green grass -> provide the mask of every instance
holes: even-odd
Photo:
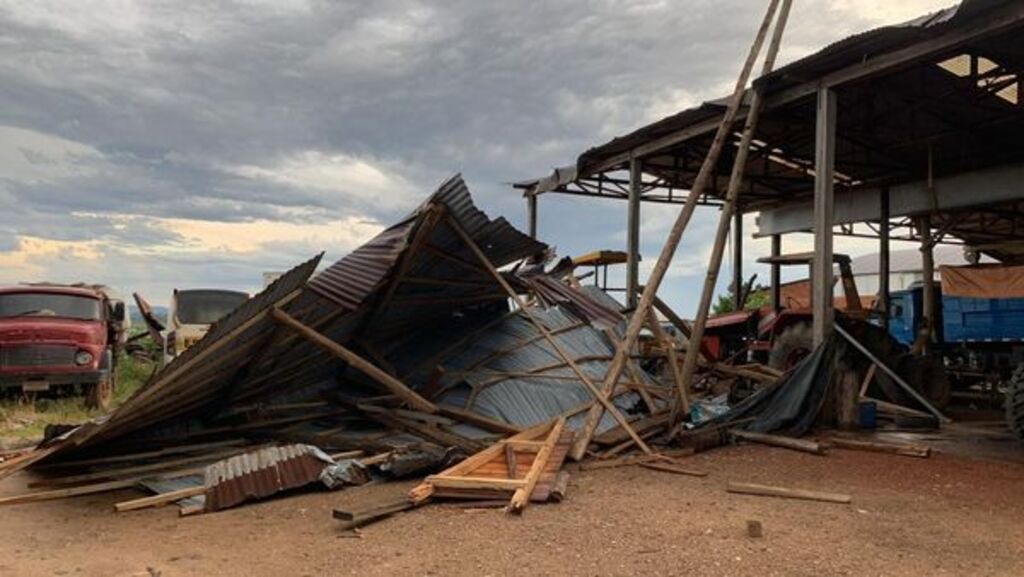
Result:
[[[75,396],[64,396],[55,398],[47,397],[38,398],[31,402],[23,398],[15,398],[11,397],[0,400],[0,449],[7,445],[14,447],[37,441],[42,438],[46,426],[50,424],[79,424],[100,415],[105,411],[86,408],[83,398]],[[122,355],[117,365],[117,384],[111,404],[111,410],[124,402],[148,379],[153,370],[153,363]]]

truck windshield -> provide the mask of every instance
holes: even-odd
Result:
[[[179,322],[183,324],[212,324],[232,311],[250,298],[246,293],[231,291],[209,290],[183,290],[176,293],[176,314]]]
[[[50,293],[11,293],[9,294],[0,294],[0,317],[37,316],[68,318],[88,320],[97,320],[102,318],[101,311],[101,302],[97,299],[82,296]]]

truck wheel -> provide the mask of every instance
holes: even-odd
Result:
[[[111,377],[87,386],[86,397],[86,406],[90,409],[100,409],[104,410],[108,408],[113,396],[114,384],[114,379]]]
[[[1024,440],[1024,364],[1020,364],[1016,369],[1009,383],[1006,394],[1006,407],[1007,421],[1010,428],[1020,439]]]
[[[781,370],[788,370],[795,366],[813,351],[813,342],[811,326],[805,323],[799,323],[790,326],[783,330],[773,341],[771,350],[769,354],[769,365],[773,368]]]

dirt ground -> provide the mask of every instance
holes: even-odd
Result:
[[[114,514],[112,503],[141,494],[129,491],[0,509],[0,576],[143,576],[500,575],[756,575],[760,576],[905,575],[1024,575],[1024,466],[1017,463],[968,459],[942,454],[927,460],[836,450],[825,458],[767,447],[747,446],[725,448],[691,457],[689,464],[711,472],[706,478],[685,477],[634,467],[576,473],[565,503],[529,507],[521,518],[509,518],[499,510],[468,510],[439,504],[404,513],[363,529],[360,539],[340,530],[330,514],[334,506],[364,503],[409,489],[410,483],[383,484],[333,493],[317,492],[276,499],[214,514],[179,518],[175,507]],[[852,494],[852,506],[728,494],[724,489],[728,480],[755,482]],[[24,491],[24,475],[0,483],[0,495]],[[746,536],[747,520],[761,520],[765,537],[756,540]]]

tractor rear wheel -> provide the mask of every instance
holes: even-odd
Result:
[[[1010,428],[1020,439],[1024,440],[1024,363],[1016,368],[1010,381],[1006,394],[1006,409],[1007,421]]]
[[[813,348],[812,327],[806,323],[798,323],[785,328],[773,341],[769,356],[769,365],[773,368],[785,371],[791,369],[812,352]]]

